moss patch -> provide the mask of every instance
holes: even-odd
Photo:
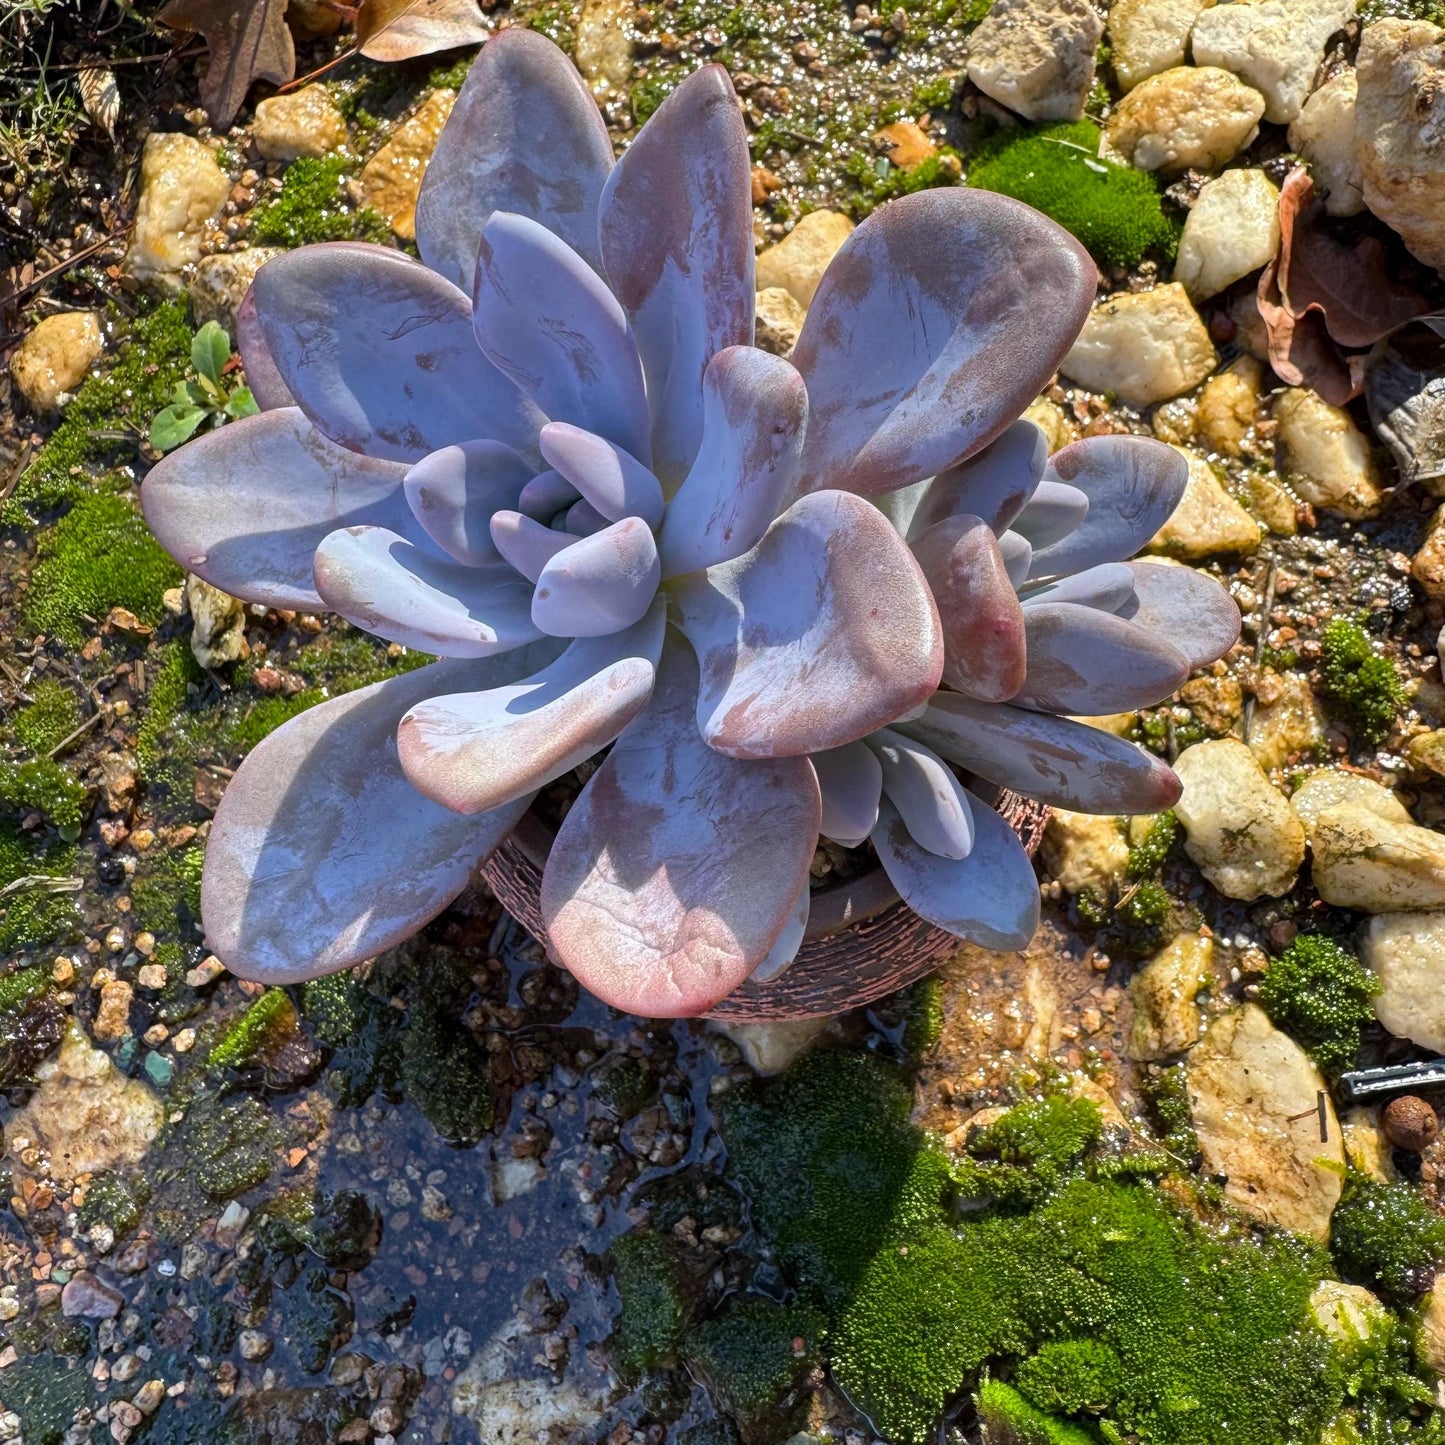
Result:
[[[1375,650],[1365,630],[1351,619],[1340,617],[1327,624],[1321,636],[1321,690],[1327,698],[1332,699],[1361,742],[1375,747],[1386,739],[1404,703],[1404,690],[1392,660]]]
[[[255,210],[251,235],[253,244],[292,247],[323,242],[359,240],[385,244],[392,238],[389,225],[370,207],[354,207],[345,187],[350,163],[342,155],[319,158],[302,157],[294,161],[285,172],[281,193]]]
[[[72,733],[81,721],[79,703],[72,691],[53,678],[42,678],[31,688],[31,701],[21,708],[15,719],[14,730],[17,741],[32,753],[42,756],[48,753]]]
[[[69,932],[78,922],[78,913],[70,893],[49,891],[42,887],[29,887],[0,898],[0,952],[57,939]],[[42,843],[21,832],[17,826],[0,818],[0,888],[24,878],[37,877],[64,878],[72,875],[76,861],[75,848],[61,842]]]
[[[674,1359],[688,1321],[681,1269],[675,1253],[668,1241],[651,1231],[629,1233],[616,1241],[610,1251],[613,1276],[622,1303],[612,1338],[612,1351],[619,1369],[627,1379]]]
[[[1361,965],[1353,953],[1335,941],[1318,935],[1300,936],[1271,964],[1259,987],[1259,1001],[1274,1023],[1302,1044],[1322,1070],[1335,1075],[1351,1067],[1358,1057],[1362,1027],[1374,1020],[1371,1000],[1382,990],[1379,980]]]
[[[702,1373],[722,1408],[751,1434],[751,1427],[768,1426],[769,1439],[782,1435],[780,1412],[807,1369],[818,1357],[824,1320],[820,1313],[803,1305],[783,1306],[763,1298],[738,1300],[688,1334],[684,1347],[690,1365]]]
[[[861,220],[886,201],[928,189],[959,184],[963,171],[961,159],[955,149],[945,146],[935,155],[915,166],[903,168],[894,165],[886,158],[860,153],[849,158],[843,168],[856,187],[847,204],[855,218]]]
[[[1352,1172],[1331,1220],[1331,1250],[1342,1278],[1365,1285],[1394,1303],[1407,1303],[1429,1286],[1435,1270],[1445,1261],[1445,1217],[1430,1208],[1415,1189],[1404,1183],[1382,1183]]]
[[[21,816],[36,810],[70,839],[76,837],[85,814],[87,794],[85,789],[65,768],[47,758],[21,763],[0,762],[0,812],[8,811]]]

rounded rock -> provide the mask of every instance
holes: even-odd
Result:
[[[1389,1140],[1395,1147],[1411,1152],[1421,1152],[1433,1142],[1439,1133],[1439,1120],[1435,1111],[1427,1101],[1415,1095],[1404,1095],[1389,1101],[1382,1113],[1382,1125]]]
[[[1251,168],[1231,169],[1204,186],[1186,220],[1179,246],[1174,275],[1196,304],[1219,293],[1242,278],[1272,261],[1280,246],[1279,191],[1262,170]]]
[[[90,368],[103,352],[104,339],[97,316],[93,312],[79,311],[44,317],[29,333],[11,358],[11,376],[28,405],[34,412],[53,412],[61,409],[65,398],[83,382]]]
[[[1176,66],[1145,79],[1121,100],[1107,123],[1108,143],[1138,168],[1176,174],[1187,169],[1218,170],[1253,141],[1265,109],[1265,97],[1224,69],[1207,66]]]

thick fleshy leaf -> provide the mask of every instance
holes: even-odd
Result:
[[[882,765],[869,746],[862,740],[810,755],[820,787],[822,809],[821,834],[845,846],[857,846],[866,840],[877,820],[883,780]]]
[[[1089,503],[1087,515],[1066,537],[1034,553],[1028,576],[1036,579],[1078,572],[1102,563],[1129,559],[1149,542],[1178,505],[1187,484],[1188,466],[1184,457],[1172,447],[1151,438],[1115,435],[1082,439],[1063,448],[1051,458],[1045,480],[1067,483],[1085,493]]]
[[[1000,554],[1011,583],[1016,589],[1022,586],[1029,576],[1032,563],[1032,549],[1027,540],[1011,530],[1006,530],[998,536]]]
[[[1158,636],[1164,637],[1183,654],[1191,669],[1203,668],[1228,652],[1239,638],[1242,620],[1236,602],[1217,580],[1193,568],[1141,561],[1127,564],[1133,581],[1133,597],[1118,608],[1120,616]]]
[[[709,748],[698,735],[693,710],[698,680],[696,663],[677,639],[668,645],[650,706],[623,733],[564,818],[544,871],[540,905],[552,952],[588,988],[610,1005],[646,1016],[686,1016],[701,1013],[737,987],[770,953],[792,916],[813,857],[821,815],[816,777],[806,757],[740,761]]]
[[[563,422],[551,422],[540,431],[539,442],[543,457],[608,523],[630,516],[640,517],[650,528],[656,528],[663,519],[664,503],[661,487],[655,476],[630,453],[605,438]]]
[[[1060,227],[1026,205],[988,191],[950,188],[922,191],[879,208],[845,240],[821,280],[792,359],[808,386],[810,416],[800,489],[836,488],[876,495],[943,471],[985,447],[1014,421],[1047,382],[1075,339],[1095,296],[1097,269],[1084,248]]]
[[[610,174],[600,205],[600,242],[606,277],[631,320],[645,370],[652,420],[652,467],[669,495],[681,482],[698,453],[703,427],[702,377],[713,355],[729,346],[751,344],[753,335],[754,255],[750,159],[745,125],[730,79],[720,66],[708,65],[689,75],[652,115]]]
[[[650,453],[648,410],[640,359],[623,310],[600,277],[577,252],[539,223],[511,213],[496,213],[483,229],[473,292],[473,326],[484,354],[549,417],[604,435],[644,462]]]
[[[260,329],[277,370],[298,404],[326,436],[351,450],[386,459],[415,462],[440,448],[480,437],[502,442],[531,457],[543,415],[480,351],[472,331],[470,302],[460,290],[416,261],[390,248],[352,243],[308,245],[274,258],[259,270],[252,287]]]
[[[563,513],[579,499],[580,495],[572,485],[555,470],[550,469],[537,473],[523,488],[518,498],[517,509],[547,525],[559,513]]]
[[[1068,603],[1044,603],[1025,612],[1027,667],[1025,681],[1015,698],[1020,705],[1064,714],[1097,716],[1155,705],[1179,690],[1191,671],[1187,658],[1164,635],[1099,609]]]
[[[869,736],[868,745],[880,760],[883,774],[883,794],[903,819],[912,839],[930,853],[953,859],[965,858],[974,845],[975,827],[966,791],[945,762],[929,749],[894,730],[884,728]]]
[[[780,510],[797,477],[807,413],[807,394],[800,375],[784,360],[752,347],[730,347],[713,357],[703,377],[704,409],[702,444],[695,462],[668,508],[658,543],[666,578],[736,558],[757,543]]]
[[[977,824],[974,845],[967,857],[958,861],[925,850],[911,837],[906,823],[886,798],[871,838],[883,867],[903,900],[917,915],[969,942],[996,951],[1020,950],[1030,944],[1040,917],[1040,890],[1029,859],[1013,830],[992,808],[975,799],[972,811]]]
[[[573,64],[559,48],[536,32],[516,27],[495,34],[472,65],[427,167],[416,205],[417,244],[424,263],[459,286],[470,289],[483,227],[496,210],[524,215],[548,227],[595,267],[600,261],[597,243],[598,202],[613,161],[611,141],[597,106]]]
[[[249,288],[236,312],[236,346],[241,358],[246,382],[259,408],[264,411],[295,405],[295,400],[276,366],[267,346],[257,314],[253,288]]]
[[[1010,523],[1011,529],[1028,540],[1033,549],[1038,552],[1072,533],[1085,519],[1090,505],[1088,496],[1079,488],[1045,477],[1039,483],[1027,503]]]
[[[415,788],[452,811],[469,814],[487,811],[536,791],[604,748],[643,710],[651,694],[665,627],[665,609],[659,601],[639,625],[611,636],[573,642],[559,658],[532,677],[486,690],[433,696],[411,709],[401,721],[397,740],[402,766]]]
[[[432,555],[382,526],[344,528],[327,535],[316,551],[314,566],[317,589],[327,606],[357,626],[395,643],[447,657],[474,658],[508,651],[540,636],[530,617],[530,587],[506,564],[479,569]]]
[[[328,442],[294,406],[238,419],[219,430],[206,432],[164,458],[148,473],[142,488],[142,510],[159,541],[182,566],[233,596],[269,606],[314,609],[323,605],[313,579],[313,556],[323,539],[338,528],[369,524],[422,538],[403,493],[404,465],[362,457]]]
[[[943,680],[954,688],[991,701],[1003,701],[1017,693],[1024,681],[1026,665],[1024,616],[995,534],[982,518],[961,513],[934,524],[913,542],[912,549],[932,592],[940,616],[945,654]]]
[[[552,557],[573,543],[574,538],[564,531],[559,531],[517,511],[500,511],[491,518],[490,529],[493,542],[503,559],[530,582],[535,583]]]
[[[750,974],[750,981],[757,983],[766,983],[775,980],[794,962],[804,942],[811,909],[811,879],[800,890],[788,921],[768,955]]]
[[[1025,609],[1046,603],[1067,602],[1117,613],[1134,594],[1134,575],[1130,564],[1112,561],[1026,589],[1019,599]]]
[[[654,538],[645,524],[636,518],[627,518],[580,539],[553,556],[541,570],[532,599],[531,618],[536,627],[552,636],[593,637],[619,631],[639,621],[647,612],[657,592],[660,571]]]
[[[413,788],[401,770],[394,738],[405,711],[434,692],[499,684],[543,665],[558,647],[551,639],[503,657],[479,662],[433,664],[318,705],[279,727],[253,749],[224,793],[207,842],[201,901],[207,945],[241,978],[274,985],[303,981],[358,964],[412,935],[455,897],[524,811],[527,798],[489,814],[463,818],[426,799]]]
[[[1048,455],[1047,438],[1036,424],[1023,418],[1010,425],[991,445],[924,484],[906,530],[911,538],[950,516],[967,513],[981,517],[997,534],[1005,530],[1024,507],[1043,477]],[[880,505],[900,494],[895,492],[878,498]]]
[[[969,772],[1053,806],[1081,812],[1112,814],[1152,813],[1171,807],[1182,792],[1177,777],[1161,760],[1131,743],[1073,720],[1002,704],[985,703],[953,693],[938,693],[921,717],[894,726]]]
[[[564,529],[570,534],[579,538],[588,537],[605,529],[609,524],[609,520],[584,498],[573,504],[567,511],[563,520]]]
[[[533,474],[533,468],[512,449],[496,442],[474,441],[444,448],[426,457],[407,472],[404,483],[407,500],[416,519],[429,536],[453,559],[475,567],[495,563],[501,558],[490,536],[490,519],[498,510],[515,508],[521,491]]]
[[[920,569],[905,544],[877,509],[848,493],[824,492],[800,499],[777,520],[754,549],[731,561],[685,576],[670,584],[685,630],[701,661],[702,681],[697,700],[698,725],[711,746],[737,757],[787,756],[842,746],[899,717],[933,693],[942,672],[943,646],[937,613]]]

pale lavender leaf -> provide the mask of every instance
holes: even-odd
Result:
[[[590,536],[606,528],[609,524],[608,519],[585,499],[581,499],[568,509],[563,520],[563,526],[566,532],[578,538]]]
[[[447,445],[484,437],[534,456],[537,431],[545,419],[533,404],[481,354],[472,331],[470,302],[460,290],[413,259],[391,248],[353,243],[327,243],[301,247],[269,261],[257,274],[251,289],[264,342],[286,386],[316,426],[336,443],[371,456],[413,463]]]
[[[972,810],[976,825],[975,844],[966,858],[957,861],[925,850],[911,837],[906,823],[886,798],[871,838],[886,873],[910,909],[929,922],[969,942],[997,952],[1026,948],[1034,936],[1040,917],[1039,886],[1026,851],[1011,828],[994,810],[976,799]]]
[[[200,900],[207,945],[240,978],[275,985],[299,982],[359,964],[411,936],[465,888],[475,870],[512,828],[530,800],[523,798],[493,813],[464,818],[426,799],[413,788],[401,771],[395,740],[398,722],[408,709],[435,692],[497,685],[544,664],[559,645],[550,639],[493,660],[433,664],[317,705],[282,725],[253,749],[225,790],[208,837]]]
[[[1028,540],[1036,553],[1069,535],[1084,521],[1090,507],[1089,497],[1078,488],[1047,477],[1040,481],[1028,501],[1011,522],[1011,529]]]
[[[1006,530],[998,536],[1000,554],[1011,583],[1016,589],[1022,586],[1029,576],[1032,563],[1032,549],[1027,540],[1011,530]]]
[[[318,547],[314,562],[316,586],[326,605],[355,625],[395,643],[446,657],[475,658],[507,651],[539,638],[529,615],[530,587],[506,564],[479,569],[435,556],[383,527],[350,527],[330,533]]]
[[[1117,613],[1134,594],[1134,575],[1129,564],[1115,562],[1100,564],[1078,573],[1061,577],[1042,584],[1028,587],[1021,595],[1022,606],[1026,609],[1045,603],[1066,602]]]
[[[1187,679],[1191,668],[1183,654],[1165,636],[1098,609],[1067,603],[1044,603],[1025,612],[1027,674],[1015,700],[1021,705],[1066,714],[1097,716],[1155,705],[1176,692]]]
[[[866,742],[882,764],[883,794],[901,816],[913,840],[927,851],[945,858],[960,859],[967,857],[975,842],[975,827],[967,793],[948,765],[928,748],[892,729],[884,728],[872,734]]]
[[[807,394],[800,375],[784,360],[751,347],[729,347],[711,358],[703,378],[703,432],[697,459],[669,505],[658,543],[666,578],[736,558],[757,543],[778,513],[797,476],[807,412]]]
[[[897,730],[920,741],[965,770],[1053,806],[1081,812],[1109,814],[1153,813],[1171,807],[1181,794],[1179,780],[1161,760],[1134,744],[1074,720],[1003,704],[986,703],[954,693],[938,693],[920,718],[896,724]]]
[[[1047,440],[1041,429],[1031,421],[1019,419],[986,448],[921,485],[919,500],[910,514],[907,532],[910,538],[952,515],[965,514],[980,516],[997,534],[1006,529],[1027,503],[1043,475],[1048,455]],[[879,498],[880,503],[899,494],[892,492]]]
[[[559,48],[536,32],[516,26],[495,34],[472,65],[426,168],[416,207],[417,245],[426,264],[459,286],[470,288],[483,227],[495,211],[516,212],[544,225],[597,267],[597,220],[599,199],[613,161],[611,140],[595,101],[570,60]]]
[[[1026,665],[1024,617],[996,535],[982,518],[962,513],[933,524],[912,543],[912,549],[932,592],[939,613],[944,644],[943,682],[960,690],[991,701],[1002,701],[1014,695],[1024,683]]]
[[[669,583],[687,634],[701,662],[702,682],[697,701],[697,723],[711,746],[737,757],[781,756],[819,751],[852,742],[903,714],[930,695],[942,674],[943,648],[937,613],[920,569],[898,534],[871,503],[847,493],[822,492],[800,499],[773,524],[756,547],[739,557]]]
[[[1101,563],[1126,560],[1148,543],[1178,505],[1188,480],[1188,466],[1183,456],[1172,447],[1149,437],[1114,435],[1082,439],[1063,448],[1051,458],[1045,478],[1074,486],[1087,495],[1089,512],[1074,532],[1035,553],[1029,575],[1034,579],[1080,572]]]
[[[703,426],[702,376],[713,355],[727,347],[751,344],[753,336],[754,252],[750,157],[746,129],[731,82],[721,66],[707,65],[689,75],[655,111],[613,170],[600,204],[600,242],[606,277],[630,318],[643,361],[652,416],[652,467],[669,495],[680,485],[698,452]]]
[[[866,840],[876,822],[882,789],[882,765],[865,742],[859,741],[811,754],[811,759],[819,782],[822,808],[821,834],[847,847],[857,846]]]
[[[871,495],[888,491],[948,469],[988,445],[1010,425],[1046,384],[1074,340],[1095,297],[1097,270],[1085,249],[1064,230],[1028,206],[982,189],[925,190],[880,207],[849,236],[823,275],[792,359],[808,386],[810,416],[800,489],[839,488]]]
[[[564,422],[550,422],[539,433],[539,443],[544,458],[608,523],[637,515],[652,529],[662,522],[665,505],[659,480],[629,452],[603,437]]]
[[[1163,636],[1183,654],[1192,670],[1202,668],[1228,653],[1239,638],[1242,620],[1237,605],[1228,592],[1215,578],[1187,566],[1140,561],[1127,564],[1132,580],[1132,598],[1119,607],[1119,615],[1157,635]]]
[[[260,326],[252,286],[248,288],[236,314],[236,347],[241,359],[246,382],[260,410],[265,411],[295,405],[295,400],[276,366],[268,348]]]
[[[709,748],[699,736],[693,714],[698,678],[695,660],[681,639],[669,639],[651,703],[623,733],[573,804],[559,830],[543,875],[541,909],[552,952],[588,989],[614,1007],[652,1017],[699,1015],[737,987],[767,958],[794,914],[799,893],[807,883],[821,816],[816,776],[806,757],[740,761]]]
[[[493,542],[503,559],[530,582],[535,583],[548,561],[559,552],[572,544],[574,539],[570,534],[553,529],[520,512],[503,510],[491,518],[490,531]]]
[[[606,747],[647,705],[661,653],[666,611],[660,599],[638,625],[607,637],[578,640],[540,672],[522,680],[485,690],[434,696],[412,708],[401,721],[397,738],[401,763],[412,784],[426,796],[456,812],[470,814],[490,810],[543,787]]]
[[[639,355],[624,312],[599,275],[571,247],[538,223],[510,213],[495,213],[483,230],[473,290],[473,326],[483,353],[552,420],[565,422],[608,437],[645,464],[650,454],[648,407]]]
[[[161,544],[183,567],[234,596],[268,606],[314,610],[323,605],[313,579],[313,555],[323,539],[338,528],[355,525],[383,526],[419,540],[424,536],[411,515],[403,492],[404,464],[361,457],[326,440],[296,407],[286,407],[239,419],[219,430],[207,431],[162,459],[147,475],[140,494],[145,518]]]
[[[576,541],[553,556],[541,570],[532,598],[531,617],[536,627],[549,635],[576,637],[601,636],[633,625],[646,614],[657,592],[660,571],[654,538],[644,522],[630,517]]]
[[[555,470],[549,469],[537,474],[521,489],[516,509],[545,524],[549,524],[556,515],[566,512],[581,496],[572,485]]]
[[[787,923],[767,956],[748,976],[753,983],[768,983],[780,977],[795,960],[804,942],[811,909],[811,881],[801,888]]]
[[[453,559],[476,567],[497,562],[501,557],[491,539],[489,526],[492,515],[499,510],[516,508],[521,491],[532,475],[532,467],[512,449],[498,442],[474,441],[444,448],[424,458],[405,474],[405,493],[414,516],[429,536]]]

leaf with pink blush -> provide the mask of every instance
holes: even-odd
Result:
[[[804,942],[811,909],[811,879],[800,890],[787,923],[767,956],[748,976],[753,983],[767,983],[779,978],[795,960]]]
[[[356,525],[380,526],[424,541],[424,535],[412,517],[403,492],[405,465],[358,456],[331,443],[293,406],[238,419],[222,429],[205,432],[161,460],[146,476],[141,497],[145,518],[161,544],[185,568],[233,596],[268,606],[314,610],[324,605],[313,580],[313,558],[319,544],[336,529]]]
[[[702,378],[711,357],[728,346],[751,344],[753,338],[754,252],[750,157],[745,124],[728,74],[718,65],[707,65],[689,75],[654,112],[613,169],[603,193],[599,212],[601,253],[608,282],[630,318],[646,374],[653,430],[650,463],[668,495],[681,483],[698,452],[703,428]]]
[[[474,441],[444,448],[422,459],[405,474],[405,492],[414,517],[430,537],[453,559],[474,567],[496,563],[501,558],[490,537],[490,519],[498,510],[515,508],[521,491],[533,475],[533,468],[510,448],[496,442]]]
[[[397,725],[406,712],[431,693],[498,685],[546,664],[558,645],[549,639],[495,660],[433,664],[312,707],[267,736],[249,754],[222,796],[207,842],[201,900],[207,946],[240,978],[275,985],[304,981],[359,964],[414,934],[463,890],[476,869],[514,826],[530,799],[522,798],[497,812],[462,818],[418,794],[402,773],[395,741]]]
[[[967,857],[975,842],[975,827],[967,792],[944,761],[924,746],[887,727],[869,736],[868,745],[880,761],[883,775],[883,795],[901,815],[912,839],[928,852],[947,858],[960,859]]]
[[[650,453],[648,408],[640,359],[623,310],[596,271],[568,245],[539,224],[514,214],[496,213],[483,230],[473,290],[473,326],[482,351],[550,420],[568,423],[609,438],[644,463]]]
[[[470,301],[460,290],[413,259],[386,247],[349,243],[307,245],[272,259],[257,274],[251,289],[261,336],[280,376],[302,410],[333,442],[370,456],[413,463],[442,447],[480,438],[499,441],[529,456],[535,455],[536,432],[546,418],[481,352],[472,333]]]
[[[985,703],[954,693],[937,693],[921,717],[896,724],[897,730],[919,741],[968,772],[1053,806],[1081,812],[1109,814],[1153,813],[1171,807],[1180,795],[1180,783],[1172,771],[1154,755],[1113,735],[1072,720],[1004,704]]]
[[[950,469],[997,438],[1039,393],[1071,346],[1095,297],[1097,271],[1084,248],[1061,228],[1025,204],[982,190],[944,188],[907,195],[873,212],[846,240],[824,273],[791,359],[807,383],[810,415],[800,489],[837,488],[873,496]]]
[[[1185,656],[1161,634],[1101,610],[1069,603],[1043,603],[1024,612],[1028,671],[1015,700],[1021,705],[1069,715],[1098,716],[1156,705],[1176,692],[1188,678],[1191,669]]]
[[[573,504],[567,511],[563,520],[563,526],[566,532],[578,538],[588,537],[604,529],[609,525],[608,519],[584,498]]]
[[[1099,564],[1082,572],[1071,574],[1037,585],[1030,586],[1021,594],[1020,601],[1025,609],[1045,603],[1065,602],[1117,612],[1134,596],[1134,574],[1131,564],[1120,562]]]
[[[1048,454],[1047,439],[1037,424],[1020,418],[986,448],[923,484],[916,506],[910,512],[906,533],[911,539],[938,522],[959,514],[979,515],[997,534],[1006,529],[1032,496],[1044,473]],[[900,495],[896,492],[883,494],[878,500],[880,505]]]
[[[537,629],[555,636],[595,637],[630,627],[645,615],[657,593],[660,571],[653,533],[637,518],[628,518],[581,538],[557,553],[542,568],[531,600],[531,618]]]
[[[533,31],[515,27],[495,34],[472,65],[428,163],[416,205],[417,245],[424,263],[457,285],[471,287],[482,229],[495,211],[514,212],[544,225],[593,265],[598,266],[597,223],[599,197],[613,163],[612,144],[598,107],[573,64],[557,46]]]
[[[682,626],[701,661],[702,680],[697,701],[697,724],[712,747],[738,757],[788,756],[837,747],[865,736],[925,700],[937,686],[944,657],[938,615],[917,562],[884,516],[864,500],[848,493],[825,492],[801,498],[774,523],[755,548],[737,558],[668,583],[679,608]]]
[[[877,820],[883,780],[882,764],[863,740],[811,754],[820,789],[822,809],[821,834],[845,846],[858,846],[866,840]]]
[[[932,592],[940,618],[944,647],[943,681],[952,687],[989,701],[1002,701],[1014,695],[1024,683],[1026,667],[1024,616],[995,534],[982,518],[960,514],[934,524],[912,543],[912,549]]]
[[[1039,887],[1032,865],[1015,833],[992,808],[975,799],[972,809],[976,830],[973,848],[963,860],[952,859],[927,851],[916,842],[898,811],[886,798],[871,837],[886,874],[910,909],[929,922],[969,942],[997,952],[1027,948],[1038,926],[1040,911]]]
[[[520,512],[503,510],[495,513],[491,520],[490,531],[494,546],[505,561],[530,582],[535,583],[549,560],[558,553],[573,544],[575,539],[570,534],[553,529]]]
[[[576,800],[559,829],[542,878],[541,910],[553,956],[605,1003],[647,1017],[699,1015],[737,987],[767,958],[794,914],[799,892],[807,884],[821,817],[816,777],[806,757],[743,761],[713,751],[699,738],[693,712],[699,676],[690,650],[672,635],[649,707],[624,731]]]
[[[569,508],[581,497],[572,485],[555,470],[549,469],[537,474],[524,486],[518,498],[517,509],[544,524],[549,524],[553,517]]]
[[[631,516],[639,517],[652,529],[662,521],[665,504],[658,479],[630,453],[605,438],[564,422],[552,422],[542,428],[538,438],[543,457],[607,523]]]
[[[1011,529],[1027,539],[1036,553],[1068,536],[1080,526],[1089,511],[1090,504],[1088,496],[1078,488],[1046,477],[1039,482],[1031,497],[1009,525]]]
[[[1079,572],[1102,563],[1126,560],[1146,546],[1181,501],[1188,479],[1188,463],[1176,449],[1152,438],[1112,435],[1082,439],[1061,449],[1051,457],[1045,480],[1065,483],[1085,493],[1089,509],[1081,522],[1066,536],[1034,552],[1028,577],[1037,579]]]
[[[428,552],[383,527],[350,527],[330,533],[316,550],[314,568],[317,589],[327,606],[355,625],[392,642],[448,658],[476,658],[511,650],[541,636],[530,620],[530,589],[513,569],[503,564],[484,568],[471,567]]]
[[[1133,581],[1133,597],[1118,608],[1120,616],[1158,636],[1166,637],[1184,656],[1192,670],[1203,668],[1229,652],[1239,638],[1242,620],[1236,602],[1215,578],[1187,566],[1139,561],[1127,563]]]
[[[796,480],[807,414],[807,396],[801,377],[786,361],[751,347],[730,347],[713,357],[703,377],[704,420],[701,447],[689,473],[669,505],[658,541],[665,578],[734,559],[756,544],[777,515]]]
[[[488,811],[541,788],[602,750],[644,709],[651,694],[665,629],[665,608],[659,601],[637,626],[609,636],[576,641],[543,670],[520,681],[485,690],[432,696],[411,709],[401,721],[397,738],[402,766],[415,788],[452,811],[469,814]]]
[[[236,312],[236,348],[241,358],[246,383],[260,410],[266,411],[295,405],[295,401],[281,376],[269,351],[257,317],[253,289],[249,288]]]

